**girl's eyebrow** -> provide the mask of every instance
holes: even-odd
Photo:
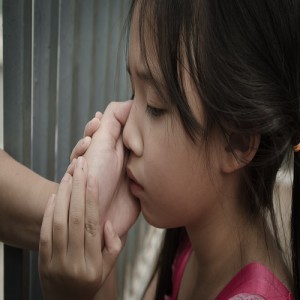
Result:
[[[165,97],[163,91],[164,91],[164,87],[162,83],[162,80],[159,80],[153,76],[153,74],[146,68],[141,64],[140,63],[141,67],[140,68],[138,67],[134,70],[134,74],[145,84],[147,84],[157,92],[164,99]],[[133,86],[133,82],[132,73],[129,65],[127,62],[126,67],[126,69],[130,77],[130,79]]]

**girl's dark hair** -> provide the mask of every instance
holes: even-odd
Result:
[[[155,82],[156,75],[151,67],[148,49],[154,50],[163,82],[156,82],[156,86],[161,95],[178,110],[184,127],[194,141],[200,131],[208,142],[211,129],[218,128],[227,136],[233,133],[248,136],[259,134],[261,138],[259,147],[254,158],[244,169],[244,180],[243,195],[247,195],[245,201],[251,216],[269,214],[276,230],[273,203],[273,190],[277,173],[286,158],[292,154],[292,145],[297,142],[300,132],[299,106],[300,96],[300,49],[299,45],[300,25],[299,0],[133,0],[129,16],[129,22],[133,15],[134,10],[138,9],[138,15],[141,56],[152,75]],[[292,252],[294,287],[294,298],[300,300],[300,203],[299,154],[295,154],[295,162],[292,208]],[[189,106],[183,82],[183,70],[188,70],[205,111],[205,119],[203,124],[198,124]],[[160,279],[155,299],[161,299],[170,287],[164,282],[170,282],[172,262],[160,260]],[[178,230],[167,231],[167,237],[173,241],[172,251],[165,243],[161,257],[170,257],[169,251],[175,252],[178,244]]]

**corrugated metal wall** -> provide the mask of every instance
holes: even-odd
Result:
[[[129,4],[128,0],[3,0],[4,62],[4,148],[14,157],[40,174],[52,180],[59,180],[67,167],[70,153],[76,142],[82,135],[85,124],[97,110],[103,111],[110,100],[123,100],[128,98],[130,88],[125,66],[125,39],[121,40],[123,27]],[[41,295],[38,285],[37,262],[35,253],[5,247],[5,299],[40,299]],[[136,228],[130,236],[119,267],[120,288],[122,288],[127,263],[133,260],[138,229]]]

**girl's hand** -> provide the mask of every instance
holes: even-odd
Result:
[[[100,112],[96,112],[95,117],[87,123],[85,127],[84,132],[83,138],[79,140],[75,147],[74,147],[70,156],[70,163],[74,159],[84,154],[88,148],[91,142],[91,138],[95,132],[96,132],[100,125],[100,122],[102,117],[102,113]]]
[[[85,159],[81,157],[77,160],[74,172],[74,177],[67,173],[62,180],[57,195],[51,197],[46,208],[41,229],[39,252],[39,271],[45,299],[70,299],[74,300],[79,299],[92,299],[99,290],[112,269],[117,257],[121,250],[121,242],[118,236],[113,229],[111,224],[108,220],[104,225],[103,235],[104,235],[105,246],[102,250],[101,242],[102,234],[100,228],[98,196],[98,186],[93,176],[87,176],[87,165]]]

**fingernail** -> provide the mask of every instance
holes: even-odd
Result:
[[[78,157],[76,166],[79,168],[83,169],[84,165],[84,158],[82,157]]]
[[[69,181],[70,177],[70,174],[69,173],[65,173],[61,181],[64,182],[62,181],[66,182]]]

